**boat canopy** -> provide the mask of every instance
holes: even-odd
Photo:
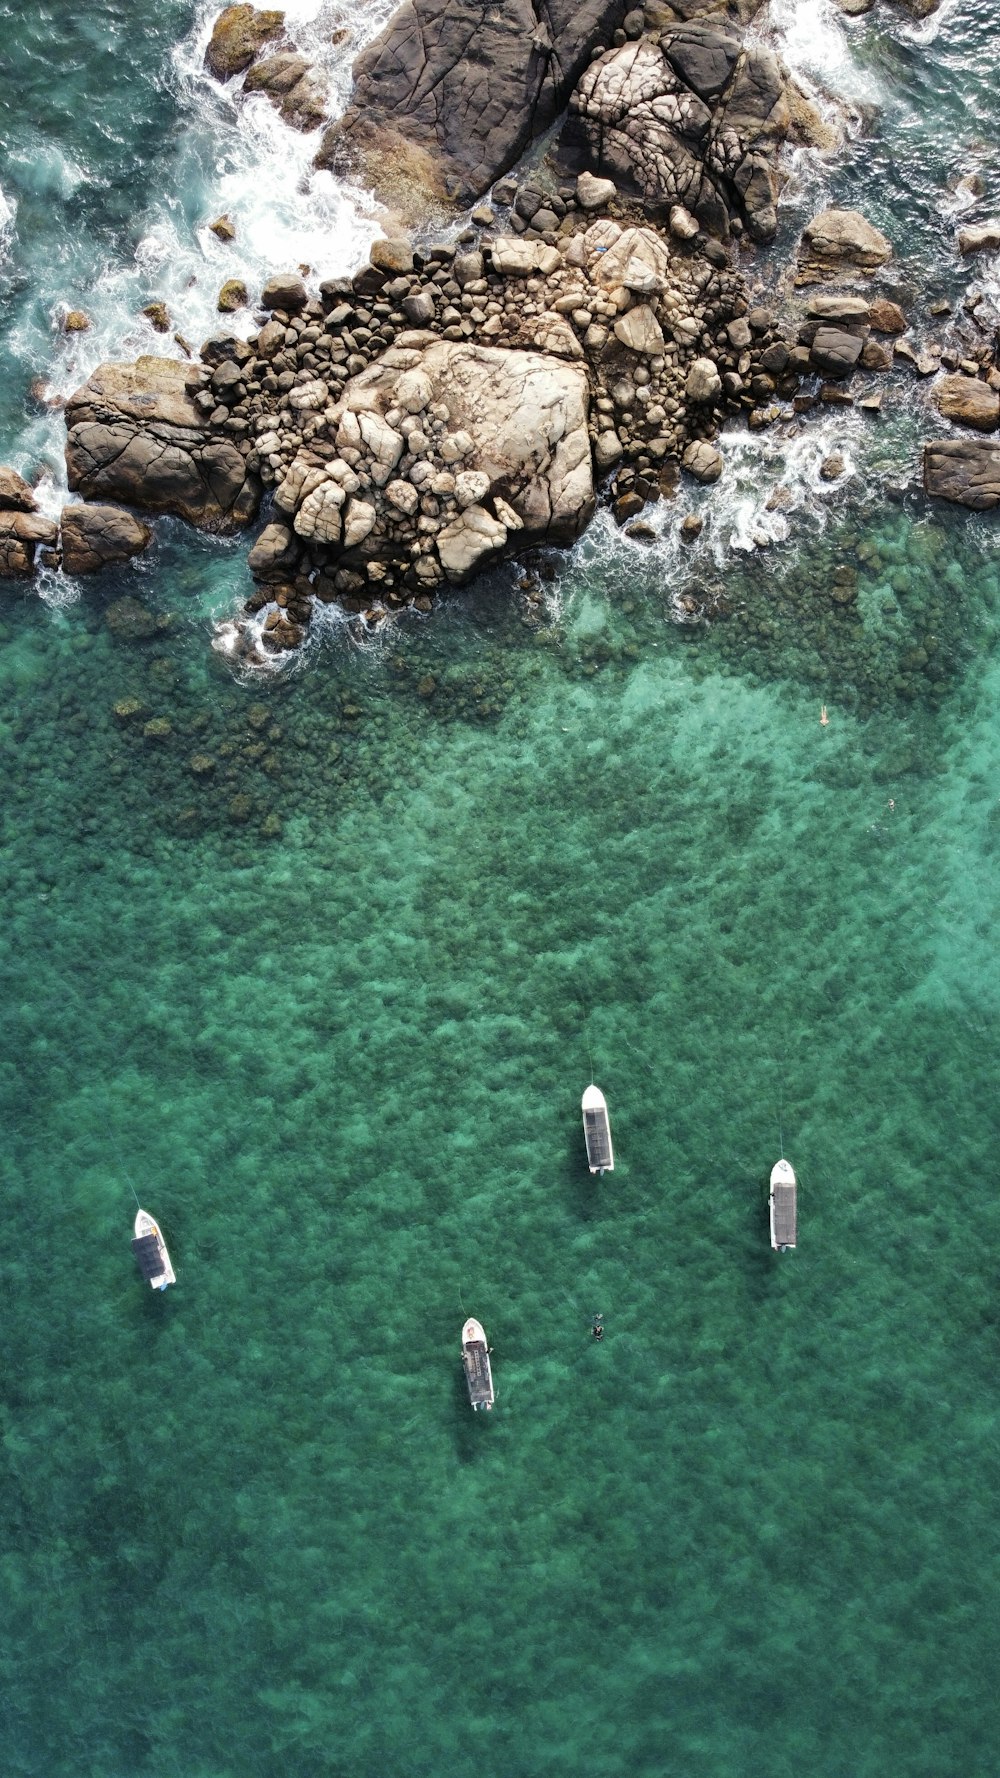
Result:
[[[167,1269],[161,1244],[156,1235],[150,1235],[134,1238],[131,1244],[134,1256],[145,1281],[152,1282],[163,1275]]]
[[[473,1407],[491,1406],[493,1397],[491,1372],[486,1343],[478,1340],[467,1342],[462,1350],[470,1400]]]

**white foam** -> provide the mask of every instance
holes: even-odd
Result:
[[[14,235],[16,220],[16,202],[7,199],[1,187],[0,189],[0,260],[4,257],[8,251]]]
[[[771,0],[764,22],[768,41],[775,47],[793,76],[814,96],[815,89],[831,94],[850,105],[865,105],[879,102],[884,94],[875,77],[861,68],[853,55],[843,15],[833,0]]]
[[[10,339],[14,353],[46,382],[52,396],[67,397],[101,362],[146,354],[182,358],[175,331],[195,349],[220,330],[246,337],[255,327],[252,308],[222,316],[217,307],[220,285],[231,278],[245,283],[253,304],[270,274],[305,267],[308,285],[355,270],[382,229],[383,213],[371,194],[312,166],[322,132],[303,133],[288,126],[266,97],[237,95],[238,80],[221,86],[204,69],[204,53],[218,9],[217,0],[204,0],[193,28],[172,57],[179,112],[176,155],[163,197],[155,198],[143,219],[141,237],[131,262],[103,264],[88,285],[75,289],[72,306],[85,309],[90,330],[66,336],[60,324],[68,304],[55,300],[49,313],[49,340],[29,313]],[[291,0],[285,9],[288,36],[326,72],[332,88],[331,116],[341,110],[349,93],[353,58],[393,12],[392,0],[349,8],[340,0]],[[48,414],[31,420],[16,452],[54,466],[62,460],[62,420]],[[53,149],[32,163],[32,186],[70,194],[87,173]],[[166,303],[172,331],[158,334],[140,310],[153,299]],[[227,245],[208,226],[223,213],[233,221],[237,237]],[[350,39],[334,46],[330,36],[346,27]],[[0,209],[0,251],[9,225]]]

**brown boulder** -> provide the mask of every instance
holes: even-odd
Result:
[[[68,432],[66,453],[69,487],[89,499],[109,499],[148,511],[172,512],[205,530],[225,533],[243,526],[256,515],[261,487],[234,441],[209,430],[193,399],[206,375],[202,367],[146,356],[133,364],[102,365],[68,401],[66,411]]]
[[[216,21],[205,55],[205,66],[216,79],[223,81],[247,69],[265,43],[282,36],[285,14],[281,11],[259,11],[249,4],[236,4],[224,9]]]
[[[342,119],[326,133],[317,163],[364,168],[369,179],[380,178],[384,190],[400,169],[413,186],[422,183],[435,196],[444,191],[465,205],[483,193],[558,116],[598,42],[608,42],[623,13],[622,0],[551,0],[542,11],[529,0],[508,0],[504,6],[485,6],[482,0],[404,0],[378,38],[355,60],[353,101]]]
[[[855,210],[828,209],[818,214],[806,225],[802,236],[797,282],[805,283],[841,275],[847,267],[864,273],[872,272],[892,258],[892,250],[884,235]]]
[[[142,552],[153,537],[149,527],[121,508],[108,505],[81,505],[64,507],[61,517],[61,535],[64,571],[75,576],[96,572],[106,566],[125,561]]]
[[[944,376],[934,389],[935,404],[945,418],[957,423],[967,425],[980,432],[992,432],[1000,425],[1000,396],[982,380],[962,374]]]
[[[17,472],[7,466],[0,466],[0,510],[31,512],[36,510],[37,503],[30,487]]]
[[[968,438],[928,441],[924,447],[924,489],[929,496],[944,499],[978,511],[995,509],[1000,503],[1000,442]]]
[[[295,274],[278,274],[269,279],[261,294],[261,307],[270,310],[279,309],[288,314],[295,313],[304,307],[309,297],[301,277]]]

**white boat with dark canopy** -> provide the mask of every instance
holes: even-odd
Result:
[[[773,1167],[770,1176],[769,1208],[771,1245],[774,1250],[783,1252],[795,1248],[797,1244],[797,1180],[792,1166],[784,1159],[780,1159]]]
[[[585,1091],[582,1098],[582,1110],[588,1162],[590,1172],[602,1175],[607,1171],[614,1171],[614,1160],[609,1120],[605,1095],[592,1083]]]
[[[470,1402],[474,1411],[492,1410],[494,1403],[494,1391],[488,1346],[483,1326],[475,1319],[470,1317],[465,1323],[462,1332],[462,1356]]]
[[[135,1220],[132,1250],[143,1278],[156,1290],[164,1290],[170,1285],[177,1282],[165,1241],[155,1220],[145,1209],[139,1208]]]

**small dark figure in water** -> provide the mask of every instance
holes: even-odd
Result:
[[[593,1318],[592,1331],[592,1335],[595,1339],[600,1340],[604,1338],[603,1316],[597,1313]]]

